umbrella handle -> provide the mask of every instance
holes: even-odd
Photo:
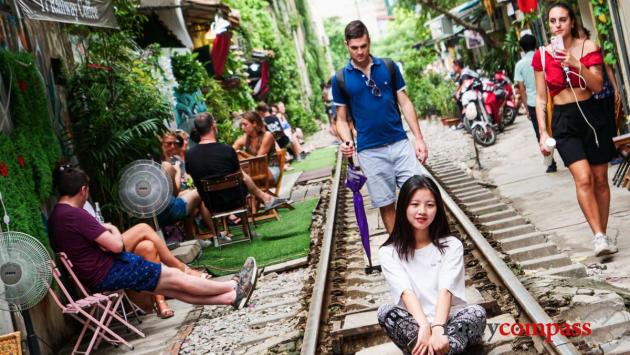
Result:
[[[348,158],[349,164],[351,168],[354,168],[354,164],[353,157],[351,156],[349,157]],[[346,141],[345,144],[346,146],[350,146],[350,142],[348,141]]]

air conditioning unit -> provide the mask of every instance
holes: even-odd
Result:
[[[453,35],[453,26],[450,20],[442,15],[431,20],[428,24],[431,34],[433,40],[439,39]]]

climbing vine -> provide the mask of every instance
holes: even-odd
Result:
[[[605,57],[604,58],[606,64],[615,64],[617,60],[615,52],[615,44],[611,34],[613,33],[612,24],[610,18],[610,14],[607,1],[603,0],[591,0],[593,7],[594,16],[596,20],[597,33],[599,34],[602,49]]]
[[[241,38],[241,44],[247,55],[251,55],[254,50],[263,50],[270,51],[271,55],[268,59],[269,65],[269,92],[264,100],[271,102],[284,101],[289,119],[294,126],[298,126],[307,132],[312,132],[317,129],[312,112],[312,104],[302,91],[292,31],[302,22],[297,17],[289,18],[286,24],[282,16],[282,11],[286,11],[286,6],[279,8],[273,16],[269,9],[270,4],[263,0],[226,0],[227,4],[241,13],[241,22],[237,32]],[[273,6],[283,6],[283,2],[279,2]],[[310,110],[304,109],[310,106]]]
[[[52,192],[52,171],[55,163],[60,157],[60,145],[55,135],[49,114],[45,89],[32,55],[27,53],[16,53],[0,50],[0,71],[6,88],[10,87],[9,110],[15,129],[9,134],[0,134],[0,189],[7,211],[11,218],[11,229],[32,235],[46,245],[48,240],[44,227],[39,206],[46,201]]]

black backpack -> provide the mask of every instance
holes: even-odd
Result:
[[[344,68],[343,68],[335,72],[336,80],[340,90],[346,102],[347,114],[349,119],[353,120],[351,111],[350,102],[350,98],[345,85]],[[382,58],[382,59],[386,66],[390,75],[390,80],[393,93],[393,96],[395,100],[397,112],[400,116],[400,109],[399,109],[397,96],[395,91],[397,87],[397,78],[395,68],[395,64],[393,60],[389,58]]]

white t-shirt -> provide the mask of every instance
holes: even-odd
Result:
[[[394,303],[403,308],[406,308],[401,297],[404,290],[411,290],[417,297],[429,322],[434,322],[439,290],[447,289],[453,294],[450,315],[467,303],[465,294],[463,245],[456,237],[450,236],[439,240],[445,244],[444,254],[440,253],[439,249],[432,243],[420,249],[416,249],[413,257],[408,262],[400,259],[392,244],[379,249],[379,258],[384,276],[389,284]]]

